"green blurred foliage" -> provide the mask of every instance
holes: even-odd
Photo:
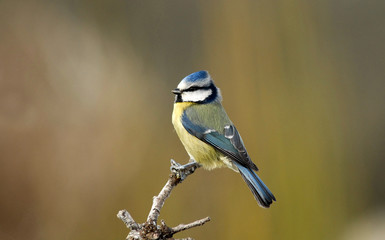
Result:
[[[151,205],[152,197],[160,191],[169,173],[169,158],[185,163],[187,156],[174,131],[171,122],[173,96],[170,92],[185,75],[203,69],[208,70],[222,91],[226,110],[242,135],[251,156],[261,170],[260,175],[277,197],[277,202],[268,210],[259,208],[240,176],[227,169],[209,171],[199,170],[172,193],[160,215],[171,226],[192,221],[209,215],[213,220],[206,225],[178,235],[202,239],[351,239],[352,233],[362,226],[384,229],[385,188],[384,183],[385,95],[383,9],[384,1],[286,1],[170,1],[41,1],[0,1],[0,239],[124,239],[128,231],[115,216],[118,210],[126,208],[138,222],[144,221]],[[371,213],[382,210],[371,222]],[[362,239],[371,239],[364,231]]]

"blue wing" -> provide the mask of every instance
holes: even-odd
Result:
[[[252,162],[245,148],[242,140],[239,134],[234,125],[228,125],[224,127],[224,135],[215,130],[203,127],[199,125],[194,123],[189,119],[185,113],[182,116],[182,123],[185,129],[192,135],[212,146],[226,156],[244,166],[256,170],[258,170],[257,166]]]
[[[212,146],[226,156],[230,158],[237,167],[242,177],[252,192],[259,205],[263,207],[268,208],[272,202],[276,200],[272,193],[253,170],[258,170],[257,166],[252,162],[244,146],[242,139],[234,125],[228,125],[224,127],[224,134],[219,133],[218,131],[201,126],[192,122],[185,113],[182,116],[182,124],[189,133],[204,142]]]

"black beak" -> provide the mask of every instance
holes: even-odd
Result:
[[[177,89],[172,90],[172,93],[175,94],[181,94],[182,93],[180,89],[176,88]]]

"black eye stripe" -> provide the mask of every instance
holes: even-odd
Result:
[[[189,88],[182,91],[183,92],[190,92],[200,90],[208,90],[212,89],[212,85],[208,85],[210,86],[201,87],[195,86],[189,87]]]
[[[182,89],[180,94],[177,94],[175,100],[175,102],[187,102],[182,98],[182,94],[181,93],[186,92],[191,92],[199,90],[211,90],[211,94],[203,100],[201,101],[194,101],[195,103],[204,104],[209,103],[217,99],[218,95],[218,91],[213,82],[208,86],[200,87],[194,86],[184,90],[183,91]]]

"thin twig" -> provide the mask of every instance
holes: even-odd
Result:
[[[160,211],[163,206],[165,201],[171,193],[172,189],[195,171],[199,166],[196,162],[192,162],[182,166],[171,159],[171,167],[172,175],[170,175],[168,180],[166,184],[161,191],[157,196],[153,198],[153,203],[149,214],[147,220],[148,223],[156,223],[160,213]]]
[[[177,179],[172,176],[170,176],[167,182],[158,195],[153,198],[153,203],[149,214],[147,218],[147,222],[152,223],[156,223],[160,213],[161,208],[163,207],[165,201],[169,196],[170,195],[173,188],[176,184],[175,185]]]
[[[139,228],[139,226],[134,220],[127,210],[123,209],[125,210],[120,210],[117,215],[117,217],[123,221],[125,223],[126,227],[130,229],[131,230],[138,230]]]
[[[171,228],[171,230],[172,234],[173,234],[189,229],[194,227],[201,226],[207,222],[210,221],[210,218],[208,217],[201,219],[188,224],[179,224],[178,226]]]

